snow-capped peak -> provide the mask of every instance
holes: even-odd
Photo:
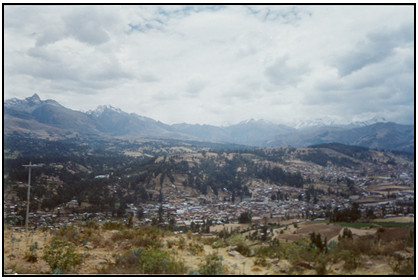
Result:
[[[17,98],[12,98],[4,101],[4,105],[6,108],[15,106],[16,105],[23,103],[21,102],[23,101]]]
[[[250,119],[246,120],[245,120],[239,123],[239,125],[257,124],[273,124],[271,123],[270,122],[263,119],[259,119],[257,120],[253,118]]]
[[[96,116],[96,117],[101,115],[106,111],[113,111],[119,113],[123,113],[123,111],[119,108],[115,107],[111,105],[99,105],[95,110],[91,110],[87,111],[87,114],[91,115]]]
[[[369,119],[365,119],[363,120],[359,119],[355,119],[352,123],[352,125],[359,127],[364,126],[366,126],[381,122],[384,123],[389,122],[383,117],[375,116]]]
[[[345,124],[343,123],[338,120],[334,118],[328,117],[324,117],[322,118],[318,118],[310,120],[303,120],[295,123],[293,126],[297,129],[312,127],[330,126],[343,125]]]

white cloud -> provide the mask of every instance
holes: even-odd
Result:
[[[240,6],[136,6],[102,6],[11,6],[6,5],[4,11],[4,35],[5,99],[13,97],[25,98],[36,92],[44,99],[51,98],[72,109],[89,110],[101,104],[109,104],[168,123],[183,122],[217,124],[235,123],[244,119],[259,118],[283,123],[327,116],[346,122],[370,115],[383,116],[389,120],[412,124],[414,115],[413,66],[413,29],[414,19],[413,6],[302,6]]]

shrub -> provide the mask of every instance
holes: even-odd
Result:
[[[192,237],[192,232],[190,231],[189,230],[186,234],[187,238],[190,240]]]
[[[320,253],[319,251],[311,248],[310,243],[307,239],[302,239],[296,242],[288,243],[280,243],[280,257],[287,259],[293,264],[297,264],[301,262],[315,262],[317,259]]]
[[[206,256],[205,261],[205,262],[201,267],[200,265],[198,272],[202,275],[219,275],[223,273],[223,268],[222,261],[221,257],[215,254],[213,254]]]
[[[31,263],[37,262],[38,258],[36,251],[38,248],[38,244],[36,241],[30,248],[28,252],[26,252],[24,258],[29,262],[33,262]]]
[[[128,230],[124,230],[116,232],[112,235],[111,240],[114,242],[120,241],[128,239],[129,240],[133,239],[136,236],[133,230],[129,229]]]
[[[257,257],[255,261],[254,262],[255,265],[257,265],[265,267],[270,267],[271,265],[271,263],[267,262],[267,261],[265,257]]]
[[[186,242],[185,241],[184,237],[181,236],[179,240],[178,247],[183,250],[185,247]]]
[[[360,263],[357,257],[353,252],[354,251],[347,250],[343,250],[339,252],[338,257],[344,261],[344,265],[343,268],[347,271],[356,269],[360,264]]]
[[[226,244],[230,246],[237,246],[242,243],[245,242],[245,239],[243,235],[238,233],[235,233],[231,235],[231,236],[226,239]]]
[[[32,263],[37,262],[38,258],[37,254],[32,252],[26,252],[24,258],[27,261]]]
[[[326,275],[327,273],[326,264],[327,264],[326,260],[323,260],[318,263],[317,263],[315,267],[315,271],[317,272],[317,275]]]
[[[367,236],[362,236],[354,241],[353,247],[352,250],[357,254],[363,254],[370,255],[374,254],[375,250],[374,241],[372,238],[368,238]]]
[[[220,240],[216,241],[212,243],[212,247],[213,249],[217,249],[223,247],[224,247],[224,243]]]
[[[137,250],[129,251],[120,256],[116,258],[116,260],[115,264],[111,265],[108,267],[99,271],[99,273],[104,274],[133,274],[138,273],[138,268],[139,254],[141,251],[141,249],[135,249]]]
[[[195,255],[203,251],[203,246],[201,244],[195,243],[190,243],[189,246],[188,250],[194,255]]]
[[[99,271],[102,274],[145,274],[185,274],[187,270],[183,262],[178,260],[175,260],[168,252],[158,248],[156,249],[152,248],[144,249],[139,248],[127,252],[121,256],[117,257],[115,264],[111,265],[106,268]]]
[[[107,221],[102,225],[103,229],[108,230],[122,230],[126,228],[125,224],[121,222],[113,221]]]
[[[245,256],[249,256],[251,250],[249,246],[247,245],[245,237],[241,234],[237,233],[235,233],[226,239],[226,244],[230,246],[237,246],[237,248],[236,250],[241,254]]]
[[[252,215],[251,212],[243,212],[243,214],[242,212],[238,218],[238,222],[241,224],[247,223],[251,223],[252,219]]]
[[[157,228],[153,227],[144,227],[136,229],[126,229],[117,232],[112,235],[111,240],[114,242],[128,240],[136,247],[160,247],[161,243],[161,237],[162,231]]]
[[[256,248],[255,251],[256,256],[263,257],[279,258],[280,256],[280,243],[278,239],[272,239],[268,244],[268,246],[261,246]]]
[[[394,272],[395,272],[400,275],[414,275],[415,271],[414,263],[414,259],[412,258],[407,259],[403,259],[395,257],[394,260],[391,261],[390,265]]]
[[[237,250],[241,255],[246,256],[248,257],[250,254],[251,250],[249,246],[244,242],[241,242],[237,244]]]
[[[148,249],[142,251],[139,255],[138,268],[140,273],[147,274],[183,274],[186,272],[186,268],[183,262],[175,260],[169,255],[169,253],[160,249]]]
[[[99,224],[94,220],[90,219],[88,220],[84,222],[83,221],[83,226],[87,228],[93,229],[97,229],[99,228]]]
[[[42,259],[46,261],[49,265],[52,271],[59,269],[64,272],[66,272],[82,263],[81,255],[75,252],[75,246],[72,244],[65,241],[59,240],[54,240],[50,245],[46,245],[43,251],[44,253]]]
[[[64,226],[59,228],[58,233],[57,231],[56,239],[59,240],[67,241],[75,244],[79,244],[81,242],[79,229],[73,225],[66,225]]]

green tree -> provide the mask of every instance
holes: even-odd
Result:
[[[238,218],[239,223],[251,223],[252,219],[252,214],[249,212],[243,212],[243,214],[242,212]]]

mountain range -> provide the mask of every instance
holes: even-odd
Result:
[[[373,149],[392,150],[414,153],[414,126],[381,121],[374,123],[366,122],[347,125],[324,124],[314,121],[295,127],[272,123],[264,120],[249,120],[233,125],[222,127],[209,125],[189,124],[184,123],[180,124],[168,125],[150,118],[131,113],[127,113],[112,106],[99,106],[94,110],[86,112],[81,112],[64,107],[54,100],[42,100],[36,94],[25,99],[11,99],[4,101],[4,132],[5,136],[12,134],[24,135],[29,137],[53,139],[62,139],[79,137],[124,138],[155,138],[204,141],[220,143],[232,143],[258,147],[281,146],[285,145],[297,147],[302,147],[324,143],[338,143],[368,147]]]

